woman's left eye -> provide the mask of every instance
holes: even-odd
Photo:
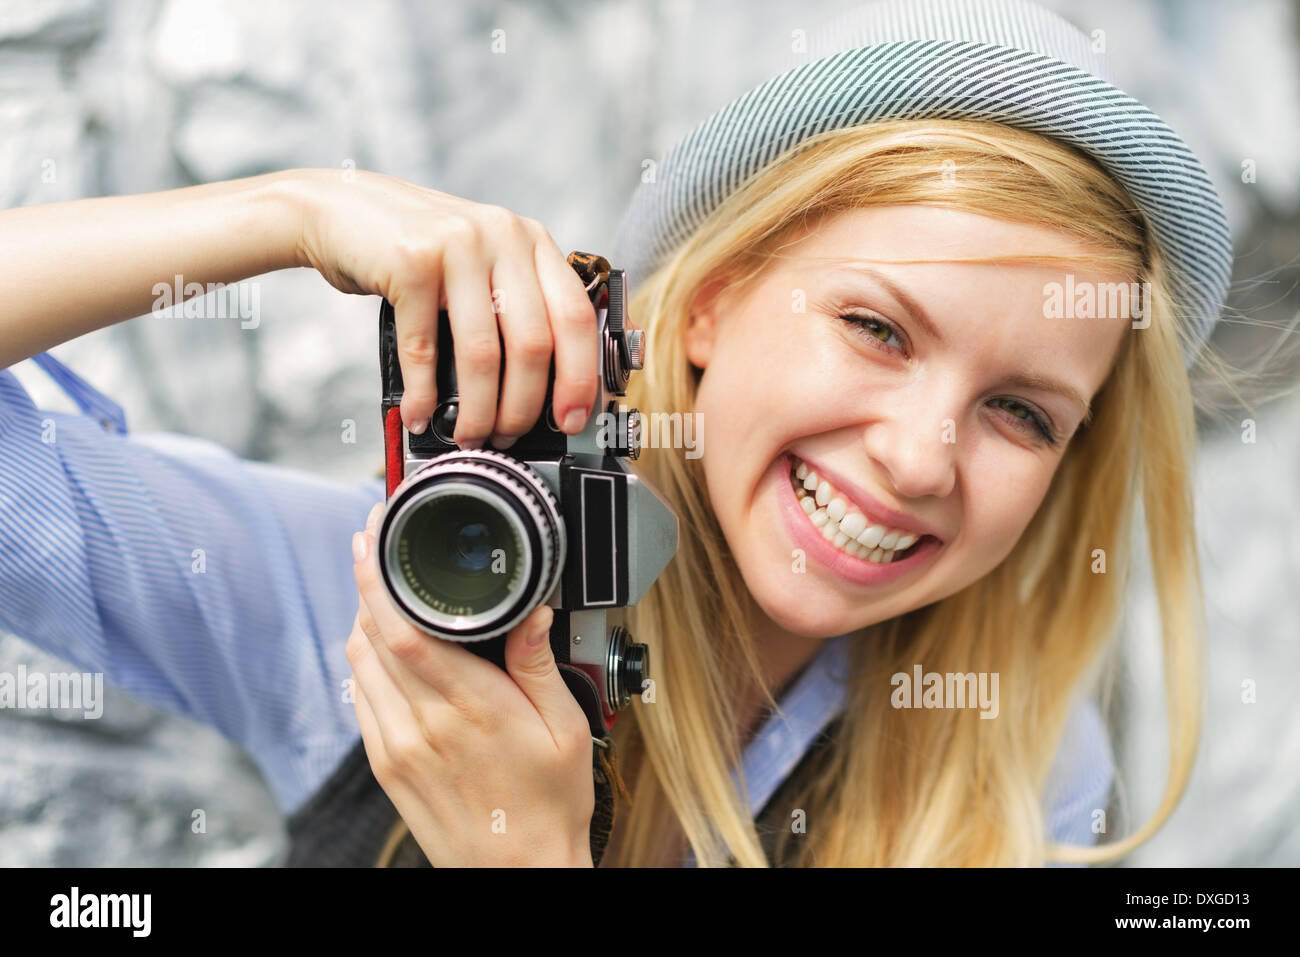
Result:
[[[876,314],[842,313],[839,318],[852,326],[856,334],[867,341],[874,347],[888,352],[896,349],[906,355],[903,345],[903,336],[897,326]],[[995,398],[990,403],[1000,407],[1003,419],[1020,431],[1035,435],[1049,445],[1059,444],[1052,427],[1045,418],[1029,406],[1011,398]],[[889,346],[890,339],[898,341],[896,346]]]
[[[874,315],[847,313],[838,317],[853,326],[857,334],[863,338],[869,340],[874,347],[888,349],[887,343],[891,337],[898,340],[899,344],[896,348],[903,352],[902,337],[897,327],[881,317]]]
[[[1006,398],[994,398],[991,403],[1006,403],[1000,408],[1008,416],[1013,428],[1030,433],[1035,433],[1049,445],[1056,445],[1058,441],[1051,426],[1041,416],[1028,406],[1014,399]]]

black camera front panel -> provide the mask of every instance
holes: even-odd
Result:
[[[566,606],[573,610],[616,608],[628,604],[628,501],[627,476],[620,463],[610,457],[607,469],[592,469],[569,464],[561,469],[561,508],[566,524],[568,555],[562,579]]]

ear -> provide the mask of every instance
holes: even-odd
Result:
[[[718,319],[722,296],[728,285],[726,278],[718,277],[707,281],[697,293],[693,301],[688,326],[685,333],[685,352],[690,363],[700,369],[706,368],[711,358],[718,330]]]

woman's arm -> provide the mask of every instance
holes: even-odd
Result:
[[[436,408],[437,316],[446,307],[451,321],[460,398],[455,437],[462,446],[481,446],[491,439],[501,448],[530,429],[541,415],[553,355],[555,367],[553,414],[569,435],[582,431],[595,399],[598,367],[595,313],[582,282],[541,223],[494,205],[482,204],[366,171],[293,170],[238,180],[157,193],[34,206],[0,212],[0,289],[6,304],[0,319],[0,366],[6,367],[69,339],[151,310],[156,283],[227,283],[289,266],[312,266],[342,292],[384,296],[395,308],[399,364],[403,375],[402,417],[408,428],[420,433]]]
[[[346,683],[351,671],[343,649],[358,606],[348,540],[384,492],[382,478],[340,483],[271,464],[245,461],[208,440],[168,434],[123,435],[107,432],[90,417],[38,409],[10,370],[0,370],[0,627],[37,647],[161,710],[210,726],[251,754],[286,814],[309,797],[356,741],[359,731]]]
[[[231,283],[261,273],[301,265],[302,191],[293,181],[315,175],[308,171],[292,171],[149,194],[87,199],[0,211],[0,286],[5,296],[5,309],[0,312],[0,367],[7,367],[70,339],[148,312],[155,300],[154,283],[165,282],[170,286],[178,273],[188,283]]]

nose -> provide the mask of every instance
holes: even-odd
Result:
[[[955,419],[943,413],[942,398],[932,393],[927,396],[918,394],[908,400],[896,393],[897,402],[882,416],[877,416],[864,427],[863,438],[867,454],[881,472],[887,475],[896,494],[905,500],[916,500],[931,496],[942,498],[950,494],[955,486],[957,435]]]

